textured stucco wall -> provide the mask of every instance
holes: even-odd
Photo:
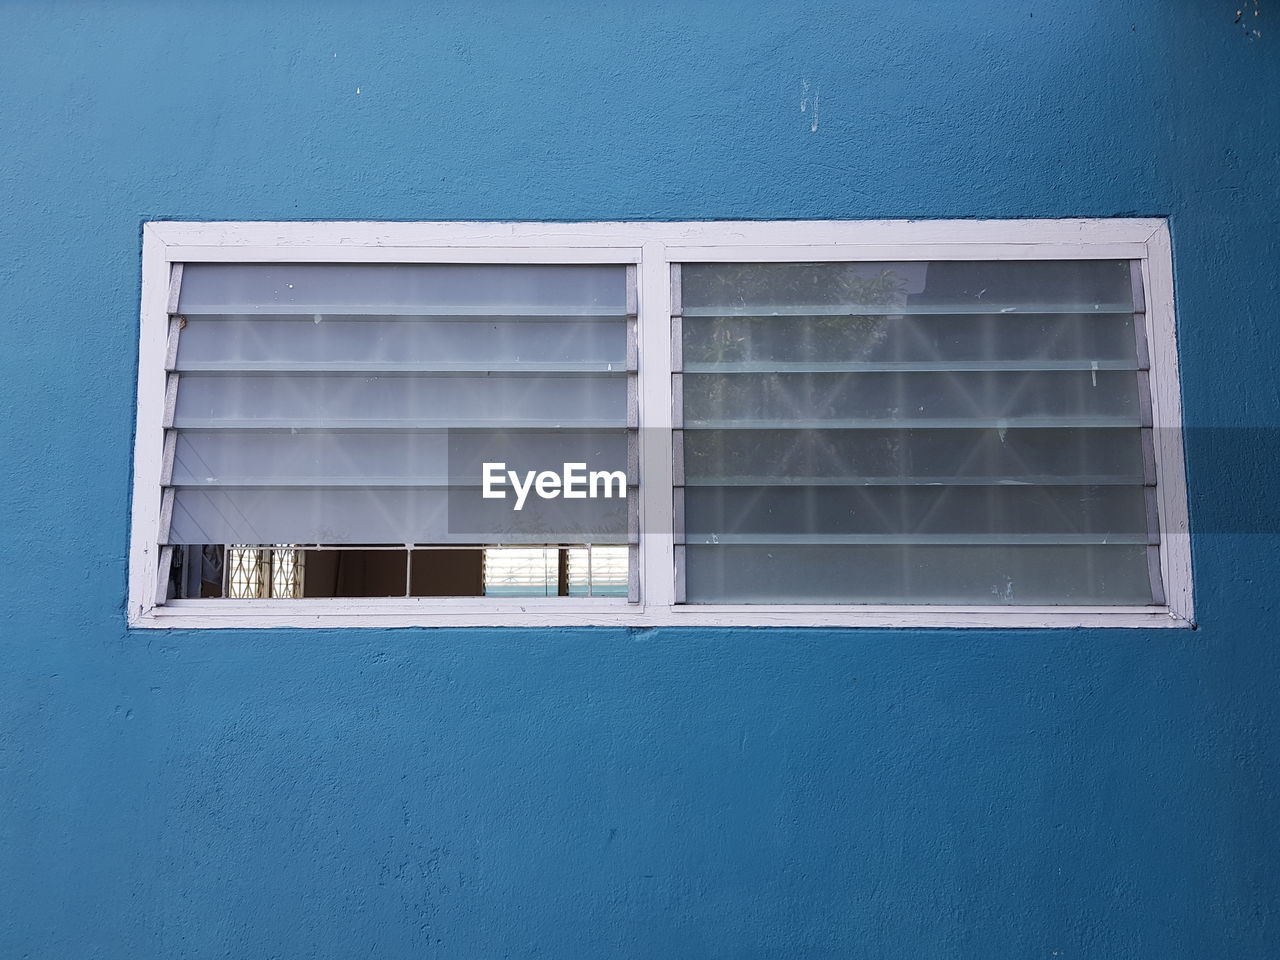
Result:
[[[577,631],[128,632],[123,613],[141,223],[149,219],[513,219],[1170,216],[1174,235],[1187,420],[1200,427],[1277,426],[1280,7],[1262,0],[1258,40],[1231,24],[1237,0],[785,3],[81,3],[0,1],[0,957],[274,957],[866,957],[1259,958],[1277,955],[1278,749],[1277,536],[1221,532],[1220,503],[1250,504],[1249,487],[1275,499],[1276,461],[1247,442],[1190,460],[1200,630],[1192,632]]]

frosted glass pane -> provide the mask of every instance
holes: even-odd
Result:
[[[978,315],[796,317],[792,318],[720,316],[686,317],[683,326],[683,342],[687,369],[706,364],[727,364],[760,361],[780,363],[832,362],[863,363],[964,361],[1077,360],[1086,365],[1108,361],[1130,367],[1136,366],[1135,341],[1131,314],[1090,314],[1032,315],[994,313]]]
[[[515,465],[585,462],[600,470],[626,470],[628,439],[624,430],[569,431],[543,430],[515,431],[489,430],[473,431],[299,431],[211,430],[180,433],[175,450],[173,483],[180,486],[292,484],[439,485],[469,477],[478,483],[484,462],[505,462]]]
[[[1094,312],[1109,309],[1132,313],[1133,305],[1129,261],[1072,260],[1068,261],[975,261],[775,264],[687,264],[682,266],[682,298],[684,311],[701,312],[717,309],[739,314],[758,309],[761,315],[794,313],[801,307],[816,305],[852,307],[860,305],[900,308],[904,311],[958,307],[999,313],[1004,310],[1029,312],[1052,305],[1056,312]]]
[[[179,488],[176,494],[169,542],[184,544],[248,543],[339,544],[399,543],[441,544],[583,542],[626,543],[628,526],[628,501],[620,498],[570,501],[530,497],[521,512],[513,512],[509,501],[481,499],[478,491],[459,492],[451,489],[398,487],[283,487]]]
[[[691,487],[685,491],[686,533],[689,542],[710,537],[769,535],[783,540],[846,535],[900,536],[918,538],[939,535],[963,539],[992,537],[1060,539],[1087,534],[1098,540],[1126,538],[1146,542],[1146,508],[1142,486],[955,485],[838,487],[785,484],[773,486]]]
[[[847,430],[757,430],[746,443],[738,430],[687,430],[684,434],[684,464],[687,484],[760,483],[761,478],[834,483],[1036,483],[1071,478],[1079,482],[1142,483],[1143,469],[1141,445],[1129,429],[1066,428],[1052,429],[915,429]]]
[[[907,603],[1005,605],[1101,604],[1149,604],[1151,600],[1145,548],[1141,545],[989,546],[927,545],[777,546],[686,546],[686,590],[689,603]]]
[[[186,374],[181,377],[175,419],[178,428],[261,422],[290,426],[433,424],[444,426],[523,424],[552,426],[585,423],[626,425],[626,384],[623,376],[465,376],[304,374],[250,375]]]
[[[522,315],[624,315],[626,306],[625,271],[622,267],[585,265],[293,264],[191,264],[184,269],[178,308],[184,314],[406,314],[449,315],[453,309],[465,314]]]
[[[1133,372],[974,372],[952,373],[918,372],[719,375],[690,373],[684,377],[685,419],[690,426],[766,421],[793,422],[863,420],[902,422],[933,420],[985,423],[1023,418],[1129,418],[1137,425],[1138,377]]]
[[[178,310],[183,315],[175,366],[178,372],[172,486],[176,489],[169,544],[441,545],[627,543],[633,506],[626,496],[580,500],[529,498],[518,512],[513,493],[501,500],[481,498],[482,464],[501,462],[522,474],[583,462],[590,471],[627,471],[634,434],[628,425],[628,292],[625,266],[500,265],[192,264],[184,268]],[[451,566],[447,552],[432,560],[434,584],[443,583]],[[479,568],[454,580],[481,582]]]
[[[959,261],[922,263],[694,264],[681,266],[683,483],[677,502],[685,546],[684,583],[688,602],[1051,603],[1146,604],[1153,598],[1147,557],[1150,532],[1143,448],[1146,423],[1130,267],[1127,261]]]
[[[623,369],[626,358],[626,328],[624,322],[582,320],[406,320],[402,318],[337,319],[322,316],[319,320],[274,316],[246,318],[189,319],[179,341],[177,370],[274,368],[285,369],[314,362],[335,365],[416,365],[428,368],[462,364],[480,365],[483,370],[506,365],[535,363],[564,366],[586,363]]]

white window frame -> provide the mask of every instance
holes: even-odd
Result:
[[[489,626],[726,626],[976,628],[1090,627],[1179,627],[1193,624],[1191,567],[1170,239],[1165,219],[1039,220],[509,223],[445,222],[149,222],[143,229],[141,318],[127,616],[130,626],[151,628]],[[720,605],[677,604],[673,520],[671,263],[744,262],[1097,259],[1141,260],[1145,295],[1160,531],[1160,558],[1166,601],[1163,606]],[[640,601],[634,604],[623,598],[445,598],[261,600],[189,599],[157,604],[167,346],[171,264],[196,262],[541,263],[631,263],[637,266],[640,398]]]

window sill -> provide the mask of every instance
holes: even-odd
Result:
[[[1137,628],[1193,627],[1166,606],[1134,607],[883,606],[779,605],[682,605],[666,607],[645,606],[613,598],[584,599],[538,598],[496,601],[465,598],[365,599],[268,601],[176,600],[129,617],[129,626],[142,629],[381,628],[430,627],[572,627],[591,626],[784,627],[799,628],[1018,629],[1114,627]]]

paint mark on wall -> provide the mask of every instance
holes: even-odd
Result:
[[[802,113],[808,113],[810,117],[810,133],[816,133],[819,125],[819,110],[820,88],[814,87],[811,93],[809,80],[803,81],[800,109]]]

